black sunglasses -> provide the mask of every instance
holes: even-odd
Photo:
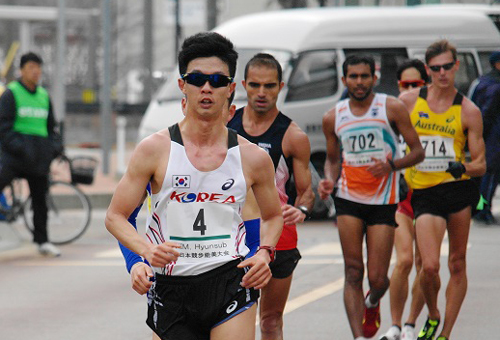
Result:
[[[233,82],[233,78],[231,77],[220,74],[212,74],[208,75],[201,73],[187,73],[183,74],[181,78],[187,82],[187,83],[198,87],[202,87],[208,81],[211,86],[216,88],[224,87]]]
[[[439,72],[442,67],[445,70],[449,70],[453,68],[453,67],[456,63],[456,61],[454,61],[449,63],[441,65],[437,65],[429,66],[429,69],[434,72]]]

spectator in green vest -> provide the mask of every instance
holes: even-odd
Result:
[[[31,195],[34,215],[33,219],[34,229],[34,242],[38,245],[39,253],[49,256],[60,256],[60,251],[48,240],[47,227],[47,218],[48,212],[46,198],[49,177],[50,165],[53,159],[62,152],[62,145],[48,92],[42,87],[38,85],[42,74],[42,60],[37,54],[30,52],[21,56],[20,67],[21,77],[7,85],[7,88],[0,98],[0,191],[15,178],[25,178],[28,182]]]

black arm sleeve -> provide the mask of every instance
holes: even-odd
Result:
[[[7,89],[0,98],[0,142],[2,149],[10,153],[15,154],[23,149],[23,139],[21,135],[13,130],[13,127],[16,115],[16,105],[14,96],[11,90]]]

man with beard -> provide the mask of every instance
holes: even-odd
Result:
[[[308,166],[310,157],[310,144],[307,136],[296,123],[279,111],[276,103],[280,92],[284,85],[282,78],[282,69],[278,61],[270,54],[258,53],[246,65],[243,85],[247,93],[248,105],[236,111],[234,118],[228,123],[228,127],[235,129],[240,135],[263,148],[269,153],[274,164],[275,172],[275,180],[281,202],[284,224],[281,236],[276,246],[276,261],[270,264],[272,278],[267,286],[262,289],[260,308],[261,339],[283,340],[283,314],[291,284],[294,269],[301,257],[297,247],[297,237],[296,224],[304,221],[308,216],[312,208],[314,198],[311,182],[311,174]],[[247,226],[247,237],[252,230]],[[292,176],[294,180],[294,187],[292,183]]]
[[[400,197],[399,187],[400,175],[399,170],[413,165],[424,159],[424,152],[414,129],[411,125],[408,112],[404,105],[396,98],[373,92],[373,87],[377,79],[375,72],[375,62],[371,56],[348,56],[343,65],[343,82],[349,92],[349,98],[341,101],[333,109],[326,113],[323,119],[323,129],[327,142],[327,158],[325,164],[325,179],[321,181],[318,190],[320,197],[324,199],[333,192],[336,186],[335,203],[339,235],[342,247],[345,266],[344,303],[354,339],[372,338],[380,326],[380,309],[379,302],[389,286],[388,272],[394,239],[395,214]],[[365,299],[363,292],[364,265],[363,260],[363,239],[366,232],[367,264],[369,290]],[[398,143],[398,134],[402,135],[411,151],[401,158]]]

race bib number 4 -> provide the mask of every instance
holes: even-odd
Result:
[[[385,160],[385,153],[382,132],[380,129],[367,128],[346,132],[342,137],[342,146],[344,151],[345,163],[350,166],[366,166],[374,163],[373,159]]]
[[[423,172],[442,172],[447,170],[449,161],[455,161],[455,152],[453,146],[454,138],[450,138],[438,136],[420,136],[420,140],[425,152],[425,157],[424,161],[416,165],[416,169]]]
[[[202,202],[184,203],[170,202],[167,206],[167,223],[169,240],[181,244],[180,255],[180,260],[187,262],[199,262],[222,257],[234,255],[234,246],[231,237],[234,215],[234,210],[230,205],[225,204]]]

